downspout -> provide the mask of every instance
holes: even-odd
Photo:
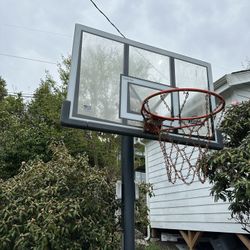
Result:
[[[151,237],[150,225],[148,225],[147,228],[147,235],[144,239],[145,241],[149,241]]]

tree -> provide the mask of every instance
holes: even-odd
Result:
[[[80,156],[74,157],[69,154],[66,148],[63,144],[56,145],[52,144],[50,148],[52,155],[52,159],[47,162],[38,159],[27,164],[23,164],[20,173],[6,181],[1,183],[0,188],[0,249],[13,249],[118,249],[118,241],[116,230],[115,212],[118,204],[115,198],[115,193],[114,182],[109,179],[106,171],[88,166],[88,160],[86,156]]]
[[[0,178],[7,178],[15,174],[17,170],[17,164],[19,168],[21,162],[26,158],[27,149],[23,151],[20,148],[23,142],[23,138],[27,135],[28,131],[24,125],[25,115],[25,107],[21,93],[16,97],[11,96],[7,96],[0,100],[0,128],[1,126],[0,135]]]
[[[102,168],[104,167],[109,169],[111,173],[117,173],[118,165],[117,158],[119,147],[119,138],[113,135],[90,131],[65,128],[60,125],[60,116],[62,103],[65,98],[65,84],[58,86],[48,74],[46,78],[42,83],[36,92],[34,98],[28,107],[27,114],[29,118],[28,123],[33,124],[32,129],[32,133],[36,139],[37,145],[35,143],[35,152],[40,155],[46,153],[44,160],[48,160],[51,156],[47,153],[47,147],[51,140],[63,141],[71,154],[76,155],[80,153],[87,153],[90,165]],[[69,72],[65,72],[62,68],[59,68],[61,78],[67,79]]]
[[[25,103],[20,93],[17,97],[7,96],[0,101],[0,123],[1,127],[0,134],[0,178],[6,179],[13,176],[18,173],[20,166],[23,161],[27,162],[39,157],[45,162],[50,160],[52,156],[48,146],[53,141],[63,141],[72,155],[87,153],[90,165],[109,169],[111,178],[119,173],[119,164],[118,160],[119,148],[119,137],[109,134],[65,128],[60,125],[60,115],[62,103],[66,95],[66,89],[69,72],[70,59],[64,59],[59,68],[61,83],[56,83],[48,73],[42,81],[38,89],[37,89],[31,102]],[[3,96],[8,92],[3,88]],[[5,86],[3,80],[3,87]]]
[[[119,45],[105,42],[97,39],[97,40],[86,42],[83,45],[82,51],[83,59],[81,63],[78,105],[78,112],[82,114],[100,119],[108,120],[120,123],[123,121],[119,117],[120,81],[120,76],[123,72],[123,47],[120,43]],[[132,73],[133,76],[145,78],[150,74],[150,69],[152,65],[145,58],[142,54],[131,54],[129,60],[129,69]],[[87,112],[86,107],[88,107]]]
[[[211,194],[214,195],[216,200],[221,199],[225,201],[227,200],[231,203],[229,207],[231,211],[231,217],[242,224],[244,230],[250,232],[250,100],[237,105],[233,105],[228,108],[226,112],[220,128],[225,138],[225,147],[223,150],[214,152],[206,157],[205,163],[208,163],[208,170],[207,174],[212,185],[212,189]]]
[[[1,76],[0,79],[0,101],[2,101],[3,100],[5,96],[7,96],[6,82],[5,81]]]
[[[44,79],[35,93],[32,101],[28,103],[24,102],[21,94],[16,97],[7,96],[1,101],[0,114],[0,123],[1,127],[0,134],[0,178],[6,179],[1,184],[4,190],[2,192],[11,197],[19,197],[11,193],[7,193],[7,187],[15,186],[15,180],[22,178],[18,183],[25,186],[25,179],[30,176],[19,167],[23,165],[28,166],[30,174],[34,166],[34,177],[35,178],[36,171],[40,172],[40,167],[45,166],[53,168],[53,164],[58,165],[54,158],[54,153],[49,146],[52,142],[63,143],[71,156],[75,159],[80,155],[88,155],[85,159],[91,167],[111,183],[120,175],[119,163],[120,141],[119,136],[115,135],[76,129],[65,128],[60,125],[60,116],[61,106],[66,94],[66,90],[69,74],[70,59],[64,59],[61,65],[59,65],[60,83],[56,83],[51,76],[47,73]],[[146,217],[146,209],[142,207],[144,204],[138,204],[138,211],[142,211]],[[6,204],[10,205],[11,200],[5,202],[1,209],[2,215],[6,216],[4,208]],[[147,219],[139,218],[138,226],[143,227]],[[96,215],[102,222],[103,218],[101,210],[96,210]],[[36,182],[39,188],[39,183],[43,181],[43,176],[38,174]],[[51,193],[46,191],[44,198],[49,200]],[[87,206],[93,207],[93,200],[88,200]],[[8,243],[8,238],[14,236],[4,234],[8,237],[3,241]],[[98,181],[93,188],[101,188]],[[15,235],[18,230],[13,229],[12,233]],[[114,196],[111,197],[110,203],[114,202]],[[43,240],[39,235],[38,241]],[[33,186],[28,186],[32,191]],[[36,192],[42,192],[42,188]],[[67,202],[61,206],[67,206]],[[102,229],[109,225],[105,224]],[[30,178],[30,183],[34,180]],[[68,168],[72,167],[69,163]],[[26,196],[22,199],[28,199]],[[94,231],[98,229],[93,227]],[[33,236],[30,236],[33,242]],[[62,167],[66,167],[66,163]],[[25,193],[24,189],[20,189]],[[27,191],[27,195],[31,194]],[[18,213],[23,213],[18,210]],[[93,222],[89,221],[90,225]],[[94,234],[95,232],[89,231]]]
[[[246,63],[241,63],[244,70],[249,70],[250,68],[250,61],[248,57],[246,57],[245,62]]]

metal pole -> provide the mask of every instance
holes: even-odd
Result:
[[[134,216],[135,189],[134,180],[134,148],[133,137],[126,136],[122,136],[121,153],[122,164],[121,162],[122,170],[122,212],[123,234],[123,250],[135,250],[135,240],[134,225],[135,221]]]

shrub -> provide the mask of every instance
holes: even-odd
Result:
[[[228,209],[232,212],[231,214],[232,218],[241,223],[244,230],[250,232],[250,175],[250,101],[233,106],[230,106],[225,113],[225,117],[221,125],[221,131],[223,132],[225,139],[225,148],[222,150],[214,152],[206,156],[205,164],[208,164],[208,169],[207,174],[212,185],[212,195],[214,195],[216,200],[221,199],[225,201],[227,200],[231,203]]]
[[[113,181],[108,178],[106,171],[89,167],[87,157],[83,156],[75,157],[69,155],[64,145],[53,145],[51,148],[53,156],[51,161],[45,163],[39,160],[22,165],[20,173],[14,177],[0,183],[0,249],[117,249],[117,242],[115,217],[114,215],[117,208],[117,204],[115,200],[115,190]]]

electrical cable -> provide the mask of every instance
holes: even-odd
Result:
[[[18,56],[4,53],[0,53],[0,56],[4,56],[9,57],[21,59],[33,61],[42,63],[51,64],[58,65],[58,63],[44,60],[31,58],[27,57]]]
[[[90,1],[94,6],[107,20],[117,31],[123,38],[127,38],[125,36],[117,27],[107,16],[96,4],[93,0],[90,0]]]
[[[127,38],[126,37],[117,27],[107,16],[96,4],[93,0],[90,0],[90,1],[94,6],[107,20],[117,31],[123,38]],[[163,76],[164,79],[166,79],[166,76],[155,67],[148,59],[137,50],[135,52],[141,56],[149,65],[151,65],[152,68],[162,76]],[[168,80],[170,80],[169,78]]]
[[[72,36],[65,34],[49,31],[37,29],[32,28],[24,26],[15,25],[9,24],[0,24],[2,26],[4,26],[17,29],[22,29],[30,31],[35,32],[45,33],[53,35],[66,37],[68,38],[72,38]]]
[[[34,98],[34,95],[30,94],[31,95],[27,94],[29,95],[22,94],[21,97],[23,98],[27,98],[25,99],[30,98],[30,99]],[[17,97],[19,95],[16,93],[17,94],[13,93],[8,93],[8,95],[13,97]]]

